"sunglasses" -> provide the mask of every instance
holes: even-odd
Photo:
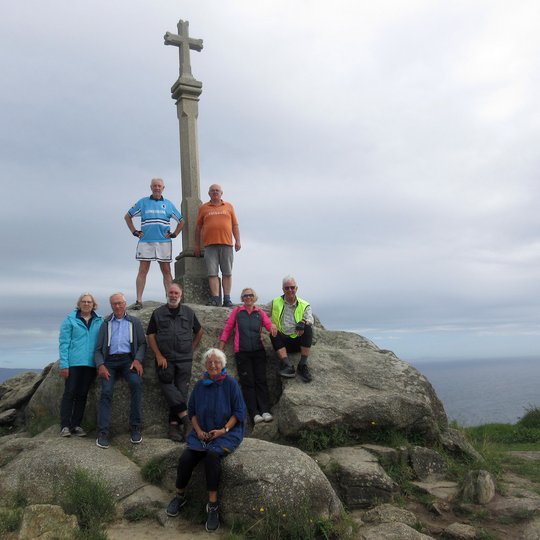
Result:
[[[297,287],[295,286],[284,286],[283,289],[286,290],[296,290]]]
[[[250,293],[249,293],[242,295],[242,298],[254,298],[254,294]]]

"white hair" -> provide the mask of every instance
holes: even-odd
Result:
[[[227,363],[226,355],[220,349],[214,348],[209,348],[203,355],[203,363],[206,365],[207,360],[211,357],[214,356],[218,358],[221,362],[222,364],[222,368],[225,368]]]
[[[288,282],[293,282],[295,286],[297,286],[297,282],[295,278],[293,276],[289,275],[288,275],[284,277],[282,281],[282,286],[283,286]]]

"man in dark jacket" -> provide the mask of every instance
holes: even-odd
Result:
[[[105,319],[100,329],[98,336],[94,360],[101,382],[101,394],[99,408],[99,434],[95,444],[99,447],[105,449],[109,447],[109,426],[114,385],[116,378],[122,376],[128,383],[131,394],[130,425],[131,433],[131,443],[136,444],[142,442],[141,427],[141,408],[143,361],[146,350],[146,342],[141,322],[137,318],[130,316],[126,313],[126,299],[122,293],[115,293],[109,298],[113,313]]]
[[[184,437],[189,431],[191,426],[187,412],[188,387],[191,375],[193,352],[202,338],[203,330],[195,314],[191,308],[181,304],[182,288],[176,283],[172,283],[167,290],[167,304],[159,307],[152,314],[147,331],[147,337],[148,343],[155,355],[159,381],[169,406],[169,438],[176,441],[181,442],[183,438],[180,432],[180,422],[184,427]]]

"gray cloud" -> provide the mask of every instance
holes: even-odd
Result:
[[[193,74],[203,82],[199,121],[202,199],[210,182],[219,181],[239,213],[244,247],[236,258],[234,295],[248,282],[264,301],[278,293],[282,275],[292,272],[327,327],[357,330],[406,358],[534,354],[540,345],[537,273],[540,257],[536,142],[539,138],[536,105],[539,76],[536,58],[539,42],[535,25],[540,8],[529,0],[511,8],[504,2],[436,4],[427,1],[366,3],[343,0],[333,7],[319,1],[228,2],[226,6],[205,0],[178,8],[178,2],[164,0],[151,6],[141,0],[82,4],[60,0],[48,5],[33,0],[5,8],[0,25],[0,65],[4,77],[0,95],[0,166],[5,194],[0,231],[5,254],[0,270],[2,347],[0,365],[28,362],[29,368],[55,359],[56,329],[82,289],[94,291],[104,307],[110,291],[121,289],[133,300],[136,267],[133,241],[121,217],[135,200],[147,193],[150,178],[161,175],[166,181],[166,196],[180,203],[178,126],[170,89],[178,74],[178,51],[162,44],[165,30],[174,31],[178,18],[189,19],[191,35],[205,39],[203,52],[192,54]],[[163,297],[158,269],[151,268],[146,297]]]

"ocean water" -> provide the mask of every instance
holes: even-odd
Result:
[[[411,362],[414,367],[427,377],[444,405],[449,420],[456,420],[461,426],[472,426],[487,423],[514,423],[523,416],[527,408],[534,406],[540,407],[540,358],[523,358],[519,359],[477,360],[466,361]]]

